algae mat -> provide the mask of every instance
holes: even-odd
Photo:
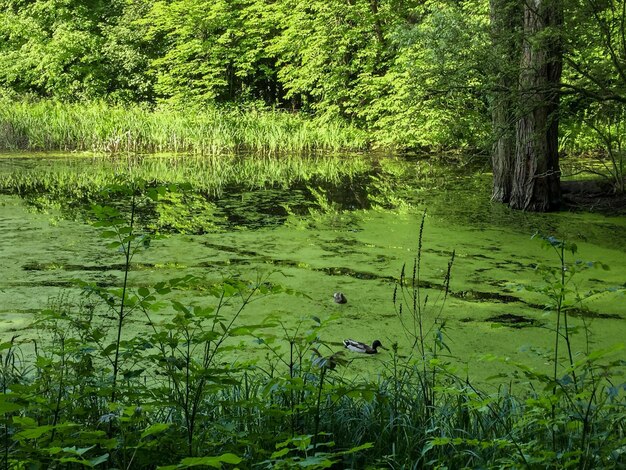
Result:
[[[397,343],[400,355],[410,355],[409,341],[405,336],[392,298],[404,263],[409,274],[416,252],[422,210],[428,209],[423,237],[422,268],[423,296],[429,298],[424,324],[437,327],[445,322],[445,340],[460,372],[483,377],[500,368],[480,359],[492,355],[542,366],[541,350],[552,347],[554,315],[543,309],[546,299],[522,286],[539,286],[543,282],[534,270],[538,263],[558,264],[555,255],[530,236],[537,231],[577,242],[579,251],[571,260],[595,261],[610,266],[611,270],[589,269],[574,279],[580,292],[598,291],[572,321],[590,325],[592,348],[604,348],[624,341],[626,334],[623,288],[626,277],[625,237],[626,222],[621,218],[575,213],[541,214],[518,213],[488,203],[488,174],[453,179],[455,184],[412,182],[424,172],[411,172],[412,161],[393,161],[394,172],[379,173],[387,163],[361,163],[356,172],[326,180],[319,175],[303,184],[301,178],[286,182],[284,186],[224,187],[219,195],[205,196],[195,210],[206,219],[198,233],[170,233],[134,259],[130,279],[134,287],[149,286],[159,281],[192,273],[210,283],[234,276],[252,280],[262,277],[291,291],[257,298],[245,310],[239,322],[257,325],[270,316],[281,319],[287,330],[312,317],[334,318],[321,334],[331,349],[341,350],[341,340],[347,337],[367,341],[379,339],[386,346]],[[61,296],[77,304],[83,300],[76,278],[112,287],[121,283],[123,258],[106,248],[96,229],[77,216],[68,218],[68,206],[60,199],[58,205],[43,203],[30,193],[30,198],[6,194],[0,197],[0,306],[2,340],[32,335],[30,325],[37,313]],[[372,373],[384,367],[390,353],[386,351],[374,358],[356,357],[351,370]],[[264,357],[267,351],[252,338],[238,338],[238,357]],[[209,305],[216,301],[200,289],[176,293],[177,299],[190,305]],[[443,280],[452,250],[456,253],[447,301],[441,310]],[[130,321],[127,334],[139,333],[146,325],[141,317]],[[342,290],[349,302],[342,305],[333,303],[332,293]],[[582,350],[586,339],[578,334],[575,347]],[[266,332],[281,336],[281,328],[269,328]],[[199,217],[181,208],[184,217]],[[18,171],[14,165],[10,169],[13,178]]]

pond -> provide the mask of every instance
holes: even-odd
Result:
[[[121,176],[164,184],[190,184],[188,189],[170,193],[138,215],[142,230],[161,235],[133,259],[129,282],[134,288],[190,274],[204,280],[198,286],[176,294],[177,300],[189,305],[215,304],[204,286],[232,277],[249,280],[260,279],[283,288],[276,294],[256,297],[237,321],[257,325],[270,316],[284,326],[268,328],[266,334],[282,335],[310,322],[311,317],[330,320],[322,335],[331,350],[340,350],[345,337],[370,342],[377,338],[388,347],[397,342],[400,355],[412,352],[400,320],[394,294],[404,263],[409,279],[417,252],[421,219],[426,210],[420,276],[422,301],[428,297],[423,317],[431,332],[445,324],[444,339],[459,373],[485,378],[509,360],[544,366],[542,351],[552,346],[555,315],[543,308],[548,301],[541,293],[525,287],[544,285],[535,268],[539,264],[559,265],[555,251],[543,248],[535,232],[575,242],[579,251],[567,259],[608,265],[611,270],[589,269],[576,275],[573,281],[580,293],[596,292],[584,305],[572,311],[574,325],[589,325],[590,336],[580,333],[575,336],[575,350],[607,347],[623,341],[626,331],[623,293],[610,288],[623,288],[626,277],[626,218],[579,212],[540,214],[516,212],[489,201],[491,176],[487,162],[479,159],[454,160],[362,154],[306,157],[240,155],[204,158],[166,155],[157,156],[103,157],[88,155],[16,154],[0,156],[0,291],[1,341],[19,335],[25,342],[35,334],[30,323],[50,304],[65,302],[75,307],[86,301],[76,279],[117,287],[122,281],[123,256],[107,248],[89,210],[94,203],[125,205],[128,201],[111,201],[100,191]],[[384,367],[391,354],[388,350],[374,357],[357,357],[350,370],[372,374]],[[268,351],[253,338],[239,337],[237,357],[263,357]],[[453,250],[449,294],[444,302],[444,279]],[[128,328],[136,332],[146,327],[144,318],[132,318]],[[334,303],[333,292],[343,291],[348,303]],[[485,363],[491,355],[502,359]],[[167,306],[158,315],[170,315]]]

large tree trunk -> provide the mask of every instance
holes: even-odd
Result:
[[[501,95],[497,97],[498,101],[493,104],[492,113],[492,124],[497,140],[493,143],[492,156],[493,178],[492,200],[497,202],[508,203],[510,199],[512,185],[513,161],[515,145],[515,141],[510,123],[512,117],[510,113],[511,108],[506,99]]]
[[[493,72],[494,76],[491,107],[494,142],[492,150],[493,185],[492,200],[499,202],[508,203],[511,195],[513,175],[513,164],[515,149],[516,96],[518,89],[519,65],[521,43],[519,39],[518,28],[522,21],[522,10],[520,0],[490,0],[491,37],[493,49]]]
[[[562,52],[559,28],[562,24],[562,7],[561,0],[526,0],[524,7],[524,41],[522,52],[520,78],[520,93],[521,117],[517,124],[513,180],[510,204],[511,208],[535,211],[546,211],[556,209],[560,204],[560,175],[558,155],[558,128],[559,90],[562,66]]]

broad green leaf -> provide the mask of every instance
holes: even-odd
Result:
[[[160,433],[168,429],[171,425],[172,424],[164,423],[155,423],[143,431],[140,437],[141,440],[147,437],[155,434]]]
[[[341,452],[341,454],[350,454],[360,452],[360,451],[369,449],[374,447],[374,445],[372,442],[368,442],[359,446],[354,447],[346,451]]]
[[[109,455],[110,454],[106,453],[88,460],[90,463],[94,467],[102,463],[107,462],[109,458]]]
[[[281,458],[290,452],[290,448],[286,447],[283,447],[283,448],[279,450],[272,453],[270,458],[273,459]]]
[[[68,447],[62,448],[62,451],[68,453],[74,454],[80,456],[84,454],[88,451],[94,448],[96,446],[92,446],[83,448],[78,448],[74,446],[72,447]]]
[[[181,461],[181,465],[184,467],[205,466],[210,466],[216,468],[221,468],[223,463],[234,464],[234,465],[239,463],[243,460],[241,458],[231,453],[227,453],[220,456],[212,457],[194,457],[186,458]]]
[[[14,416],[12,419],[13,423],[19,426],[29,428],[36,427],[37,423],[33,418],[29,417]]]
[[[25,408],[25,406],[17,404],[17,403],[8,402],[3,400],[0,400],[0,413],[9,413],[17,411],[23,408]]]
[[[318,455],[311,456],[297,462],[297,465],[301,467],[306,467],[325,468],[329,468],[335,463],[329,459],[327,455],[321,454],[316,454]]]
[[[145,369],[132,369],[134,370],[124,371],[123,374],[123,378],[127,380],[139,377],[141,376]]]
[[[237,290],[235,286],[234,286],[229,283],[224,283],[222,286],[222,290],[225,297],[230,297],[236,294]]]
[[[58,459],[58,462],[63,463],[75,463],[80,464],[87,467],[92,467],[92,464],[88,461],[87,460],[76,457],[65,457]]]
[[[16,436],[17,439],[37,439],[45,434],[49,433],[55,426],[49,425],[43,425],[45,426],[40,426],[33,428],[23,430],[17,433]]]
[[[146,194],[151,200],[156,201],[158,200],[159,196],[159,194],[156,188],[149,188]]]
[[[117,236],[117,232],[116,231],[112,231],[108,230],[100,233],[100,236],[103,238],[113,238]]]

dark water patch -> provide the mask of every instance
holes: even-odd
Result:
[[[11,284],[9,288],[14,287],[51,287],[67,289],[74,288],[82,288],[82,280],[70,279],[72,280],[47,280],[28,282],[16,282]],[[99,280],[92,283],[99,288],[115,288],[120,287],[120,280],[115,278],[108,280]]]
[[[386,275],[381,275],[364,271],[358,271],[350,268],[342,267],[327,267],[323,268],[315,268],[314,271],[322,272],[330,276],[345,276],[361,280],[376,280],[394,283],[398,283],[400,281],[397,277]],[[415,282],[415,287],[419,286],[419,288],[425,289],[444,290],[444,284],[436,283],[426,280],[420,279],[419,283]],[[414,284],[409,280],[405,280],[403,285],[410,287]]]
[[[588,309],[572,308],[567,311],[568,315],[575,317],[589,318],[596,319],[614,319],[619,320],[623,319],[623,316],[616,313],[611,313],[595,312]]]
[[[503,294],[492,292],[484,292],[472,290],[463,290],[465,291],[451,292],[451,296],[458,298],[468,301],[483,302],[493,302],[508,303],[521,302],[521,299],[515,296]]]
[[[521,328],[533,326],[538,326],[541,324],[536,319],[532,319],[524,316],[513,314],[507,313],[503,313],[488,318],[484,321],[503,324],[515,328]]]
[[[370,250],[364,251],[368,248],[368,244],[354,239],[341,237],[330,241],[323,242],[319,244],[320,248],[329,253],[321,256],[325,258],[334,257],[340,257],[348,255],[360,254],[367,255]]]
[[[372,181],[382,171],[379,165],[374,160],[370,171],[354,175],[349,178],[343,178],[339,181],[332,181],[318,177],[314,177],[304,184],[295,184],[291,189],[299,189],[308,193],[308,200],[319,200],[320,195],[323,195],[327,203],[331,204],[343,211],[364,210],[372,208],[371,196],[368,190],[371,185]]]
[[[413,286],[421,288],[439,290],[444,290],[445,286],[441,283],[437,283],[422,279],[421,278],[419,282],[420,283],[416,282],[414,284],[410,281],[408,280],[404,282],[404,285],[411,287]],[[394,278],[397,282],[398,280]]]
[[[497,251],[501,251],[501,248],[497,246],[493,246],[487,246],[483,247],[483,249],[488,251],[492,251],[496,252]]]
[[[465,256],[465,258],[472,259],[480,259],[491,260],[495,259],[495,258],[482,254],[473,254]]]
[[[331,258],[332,259],[338,258],[343,255],[350,255],[363,254],[363,252],[358,250],[350,249],[336,245],[328,244],[321,244],[320,248],[328,253],[322,254],[321,257],[327,259]]]
[[[311,268],[309,264],[304,262],[291,259],[284,259],[265,256],[253,251],[230,246],[223,245],[206,242],[202,242],[204,246],[217,250],[236,254],[242,257],[241,259],[231,259],[221,263],[232,265],[251,264],[250,258],[254,258],[259,262],[279,267],[309,269],[313,271],[322,272],[330,276],[346,276],[362,280],[375,280],[396,282],[397,278],[393,276],[386,276],[364,271],[360,271],[345,267],[333,267]],[[437,285],[424,281],[420,282],[421,287],[432,288]],[[212,262],[199,263],[198,266],[204,266],[209,267],[213,265]],[[437,288],[442,288],[442,286],[437,286]],[[380,259],[385,260],[384,256]]]
[[[362,271],[358,271],[350,268],[342,267],[328,267],[324,268],[318,268],[314,270],[316,271],[323,272],[330,276],[346,276],[362,280],[377,280],[396,281],[396,278],[392,276],[383,276],[368,272]]]
[[[297,200],[303,199],[301,195],[282,189],[267,189],[259,191],[250,191],[242,192],[240,188],[229,188],[223,197],[213,199],[218,211],[216,215],[221,215],[224,222],[217,221],[217,225],[227,226],[231,228],[242,227],[250,229],[259,229],[267,227],[283,225],[289,214],[287,207],[298,204]]]
[[[422,252],[425,253],[433,254],[446,257],[449,257],[452,251],[452,250],[449,251],[445,250],[437,249],[426,247],[422,247]],[[459,256],[461,255],[456,255]]]
[[[261,257],[261,262],[267,264],[281,267],[302,268],[309,267],[309,265],[305,263],[287,259],[279,259],[267,257]]]
[[[241,256],[241,258],[230,258],[226,260],[207,261],[196,264],[197,267],[208,268],[215,266],[234,266],[249,265],[255,262],[281,267],[294,268],[299,268],[308,267],[308,264],[289,259],[274,258],[261,255],[253,251],[246,250],[242,250],[238,248],[229,246],[224,246],[212,243],[203,242],[204,245],[217,250],[235,254]]]
[[[251,265],[252,261],[248,259],[232,258],[226,260],[213,260],[209,262],[203,262],[195,264],[193,267],[204,268],[211,268],[219,266],[242,266]]]
[[[612,184],[605,180],[571,180],[561,181],[561,187],[563,195],[563,204],[566,209],[572,211],[581,211],[596,212],[608,215],[622,215],[626,214],[626,194],[616,193]]]
[[[35,281],[13,283],[10,287],[46,287],[69,288],[77,288],[77,283],[72,280],[63,281],[59,280],[46,280],[44,281]],[[110,286],[114,286],[120,283],[111,283]]]
[[[498,268],[509,268],[512,266],[514,266],[520,269],[525,270],[529,269],[534,269],[536,268],[536,264],[525,264],[519,261],[509,260],[501,262],[496,262],[495,265]]]
[[[20,314],[29,315],[36,314],[41,312],[41,309],[29,308],[25,309],[0,309],[0,317],[3,315],[22,315]]]
[[[363,246],[365,244],[364,243],[352,238],[339,237],[332,240],[327,243],[330,244],[335,244],[343,246],[359,246],[359,245]]]
[[[126,265],[122,263],[118,264],[104,265],[85,265],[56,263],[40,263],[34,262],[22,265],[22,269],[26,271],[49,271],[62,270],[68,272],[78,271],[97,272],[122,271],[126,269]],[[133,271],[152,270],[162,266],[149,263],[131,263],[129,270]]]
[[[615,313],[610,313],[598,312],[585,308],[569,308],[566,313],[570,316],[578,318],[603,319],[609,319],[620,320],[624,318],[622,315]],[[523,302],[525,306],[531,309],[548,312],[552,315],[556,315],[556,312],[548,310],[545,305],[538,304],[534,303],[529,303]]]
[[[494,268],[507,272],[515,274],[523,273],[529,270],[534,270],[536,266],[529,266],[517,261],[506,261],[502,262],[498,262],[494,263]]]

